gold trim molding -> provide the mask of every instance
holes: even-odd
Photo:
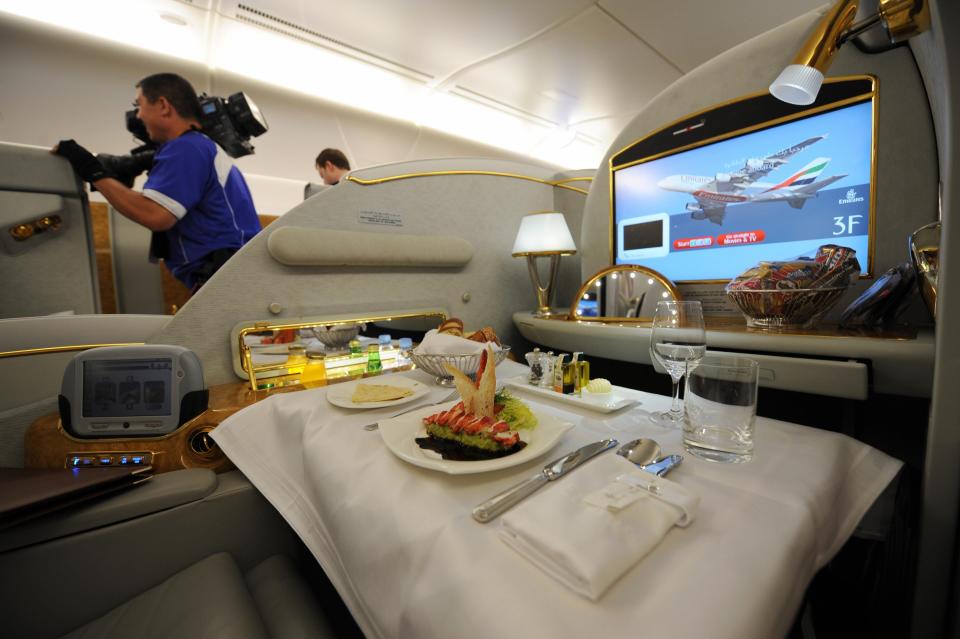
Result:
[[[143,345],[145,342],[133,342],[131,343],[110,343],[92,344],[70,345],[51,347],[25,349],[12,351],[0,352],[0,359],[6,358],[55,353],[79,351],[102,347],[127,346],[136,346]]]
[[[372,179],[362,179],[351,175],[346,177],[347,180],[363,186],[375,185],[393,181],[425,177],[449,176],[458,175],[479,175],[510,178],[531,181],[547,185],[570,190],[586,195],[588,190],[572,186],[567,183],[578,181],[593,181],[592,177],[577,177],[560,180],[547,180],[530,176],[501,172],[477,170],[453,170],[449,171],[439,171],[403,174]]]

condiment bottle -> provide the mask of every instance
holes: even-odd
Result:
[[[564,394],[573,394],[577,391],[578,371],[578,366],[576,362],[570,362],[562,366],[562,375],[561,392]]]
[[[379,345],[377,344],[370,344],[368,348],[367,357],[367,365],[366,370],[368,373],[379,372],[382,370],[382,364],[380,356]]]
[[[325,354],[317,352],[310,352],[306,354],[307,359],[307,363],[301,375],[301,383],[318,382],[325,382],[326,378],[326,369]]]
[[[584,353],[580,352],[574,353],[574,360],[577,364],[577,384],[576,393],[579,394],[586,387],[590,380],[590,366],[588,361],[578,358]]]
[[[553,390],[559,393],[563,393],[564,367],[564,360],[567,354],[562,353],[555,358],[553,372]]]

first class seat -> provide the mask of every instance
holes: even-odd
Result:
[[[65,635],[63,639],[125,639],[132,636],[147,639],[168,639],[187,637],[210,639],[331,638],[336,634],[311,602],[311,595],[288,558],[282,555],[271,556],[243,575],[230,553],[223,552],[211,555],[177,573],[98,618]]]
[[[238,470],[219,474],[198,468],[158,474],[145,483],[41,515],[0,529],[0,603],[4,616],[2,636],[23,639],[65,637],[72,639],[181,639],[279,639],[360,637],[359,630],[319,567],[285,521]]]

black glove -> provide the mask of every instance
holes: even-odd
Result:
[[[91,183],[109,176],[100,161],[92,154],[72,139],[59,141],[55,153],[64,157],[69,161],[74,170],[82,179]]]

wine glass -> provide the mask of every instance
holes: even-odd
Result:
[[[706,349],[706,338],[701,305],[699,301],[659,301],[652,323],[650,354],[666,369],[672,380],[672,405],[670,410],[651,413],[650,418],[653,422],[665,427],[681,427],[684,413],[679,397],[679,384],[681,379],[688,370],[692,370],[703,357]]]

